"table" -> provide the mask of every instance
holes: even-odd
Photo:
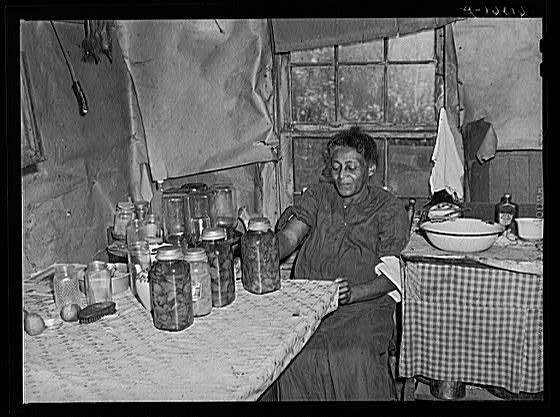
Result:
[[[487,251],[471,254],[448,253],[434,248],[419,234],[413,234],[408,245],[401,254],[403,270],[402,337],[398,372],[401,377],[410,378],[418,375],[437,380],[461,381],[467,383],[501,387],[513,393],[525,392],[534,393],[543,391],[543,294],[542,249],[533,243],[517,241],[510,244],[498,242]]]
[[[62,321],[56,312],[52,298],[37,292],[34,285],[25,284],[24,309],[40,313],[51,326],[41,334],[33,337],[24,333],[24,403],[47,402],[166,401],[255,401],[275,380],[310,338],[323,317],[338,308],[338,286],[331,281],[282,280],[282,288],[278,291],[263,295],[254,295],[244,290],[240,281],[236,281],[236,300],[224,308],[214,308],[208,316],[195,318],[195,323],[184,331],[175,333],[157,330],[153,325],[151,316],[128,290],[114,297],[117,313],[90,324],[67,323]]]

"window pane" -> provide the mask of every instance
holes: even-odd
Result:
[[[431,125],[435,124],[434,101],[435,64],[423,64],[421,65],[393,65],[388,67],[388,105],[387,114],[389,123],[400,124],[414,124]]]
[[[434,31],[432,30],[422,32],[397,38],[393,38],[389,39],[388,58],[391,61],[399,61],[426,60],[434,58]]]
[[[345,121],[360,122],[383,122],[383,66],[339,66],[339,72],[340,118]]]
[[[426,198],[429,194],[429,178],[431,170],[431,155],[433,150],[432,146],[411,145],[389,145],[388,152],[388,177],[387,186],[396,196]]]
[[[339,62],[356,62],[379,61],[383,61],[383,40],[369,42],[351,45],[339,46]]]
[[[294,122],[307,123],[316,123],[334,121],[334,69],[321,67],[295,67],[291,69],[292,79],[292,95],[293,117]]]
[[[291,63],[323,63],[332,64],[334,60],[334,47],[326,47],[324,48],[320,48],[312,49],[308,50],[296,51],[291,52]]]
[[[294,190],[299,193],[307,186],[320,182],[326,182],[330,181],[330,170],[327,157],[326,148],[329,138],[294,138],[293,145],[294,181]],[[383,185],[384,162],[383,158],[384,154],[383,141],[375,139],[378,155],[378,166],[376,172],[370,181],[370,184]]]

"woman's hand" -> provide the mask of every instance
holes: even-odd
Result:
[[[334,282],[338,283],[339,285],[339,299],[338,301],[340,305],[344,305],[349,303],[351,298],[351,288],[348,282],[345,278],[336,278]]]

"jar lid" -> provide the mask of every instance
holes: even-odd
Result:
[[[196,191],[205,190],[208,188],[207,184],[203,183],[188,183],[186,184],[185,184],[180,187],[180,191],[184,191],[189,192]]]
[[[232,184],[230,183],[218,183],[216,184],[215,184],[211,187],[215,190],[233,190],[234,188]]]
[[[173,260],[182,259],[183,257],[182,249],[180,247],[176,246],[163,246],[159,248],[158,249],[156,259],[161,260]]]
[[[149,204],[149,202],[145,200],[138,200],[140,201],[136,201],[133,203],[134,207],[142,207],[146,206],[146,208]]]
[[[226,235],[226,231],[222,228],[218,227],[211,227],[203,229],[202,235],[200,239],[209,241],[214,240],[225,239]]]
[[[134,205],[132,202],[128,201],[122,201],[124,202],[119,202],[117,205],[118,208],[122,210],[133,210],[134,206]]]
[[[162,194],[162,199],[183,199],[185,194],[183,193],[178,192],[174,191],[176,192],[171,192]]]
[[[206,261],[208,260],[207,257],[206,253],[204,249],[199,247],[195,247],[193,248],[188,248],[186,251],[185,256],[185,260],[189,262],[193,262]]]
[[[250,219],[248,225],[248,230],[253,231],[265,231],[265,232],[271,228],[271,225],[269,219],[265,217],[256,217]]]
[[[91,262],[90,262],[87,267],[88,270],[93,271],[99,271],[107,268],[107,263],[103,261],[96,260]]]

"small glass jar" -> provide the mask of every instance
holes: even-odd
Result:
[[[191,280],[193,308],[194,316],[197,317],[204,316],[210,313],[212,308],[212,299],[211,280],[210,269],[208,263],[208,259],[204,249],[199,247],[194,248],[187,248],[185,255],[185,260],[189,263]]]
[[[178,193],[163,193],[162,198],[163,226],[164,230],[164,238],[166,242],[169,242],[171,237],[182,236],[185,234],[184,218],[183,195]]]
[[[115,240],[126,241],[126,228],[128,224],[135,217],[133,209],[134,207],[132,202],[118,202],[117,209],[115,214],[112,235]]]
[[[201,241],[201,237],[204,229],[211,226],[210,213],[210,197],[211,195],[209,191],[194,191],[186,195],[186,204],[188,223],[187,227],[189,236],[190,244],[197,247]]]
[[[144,241],[137,241],[139,242],[134,242],[128,245],[128,270],[130,274],[130,286],[131,290],[134,295],[139,295],[139,288],[141,285],[148,286],[148,274],[150,269],[151,263],[150,248],[148,242]],[[141,299],[142,305],[145,301]]]
[[[145,239],[150,245],[161,244],[163,241],[163,233],[162,224],[160,218],[155,214],[149,214],[147,216],[145,222]]]
[[[108,301],[112,301],[112,279],[111,274],[105,261],[94,261],[89,263],[86,270],[85,279],[85,284],[88,303],[89,304]]]
[[[275,234],[271,229],[270,221],[264,217],[250,219],[248,226],[248,231],[241,237],[242,277],[242,281],[244,289],[255,294],[263,294],[272,292],[281,288],[281,284],[279,262],[279,251],[278,240]]]
[[[221,227],[226,229],[227,237],[230,238],[237,225],[237,211],[235,189],[232,184],[216,184],[211,189],[212,193],[211,210],[211,219],[212,227]]]
[[[77,269],[71,265],[65,264],[57,264],[54,269],[55,269],[53,280],[54,294],[56,306],[59,311],[67,304],[80,304],[79,284],[77,276]]]
[[[181,248],[170,246],[163,246],[158,249],[156,261],[149,270],[149,280],[151,292],[152,313],[154,325],[157,329],[169,331],[180,331],[190,326],[194,321],[191,282],[188,263],[183,260],[183,254]]]
[[[137,242],[145,241],[145,236],[146,234],[144,221],[139,219],[132,219],[128,224],[126,228],[126,239],[127,245]]]
[[[145,220],[149,212],[150,208],[150,203],[147,201],[141,200],[143,201],[137,201],[133,203],[135,215],[135,218],[141,220]]]
[[[223,307],[232,303],[235,299],[235,292],[234,269],[233,256],[231,246],[225,241],[226,233],[223,228],[214,228],[210,227],[205,229],[202,234],[201,246],[205,249],[211,274],[212,302],[212,307]]]

